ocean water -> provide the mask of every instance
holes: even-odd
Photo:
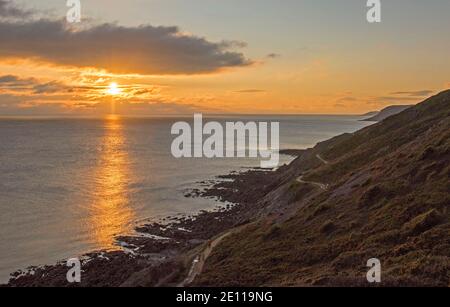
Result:
[[[33,265],[50,264],[94,250],[116,248],[114,239],[116,235],[132,233],[135,226],[147,219],[156,219],[177,214],[192,214],[204,209],[213,209],[219,204],[214,200],[185,198],[184,194],[187,190],[198,187],[200,181],[213,179],[217,176],[248,167],[259,166],[260,159],[174,159],[170,152],[172,137],[170,133],[171,124],[178,120],[190,121],[191,118],[160,117],[156,118],[118,118],[111,117],[100,119],[28,118],[0,118],[0,282],[6,282],[10,272]],[[313,146],[318,142],[345,132],[353,132],[369,124],[359,121],[362,117],[346,116],[214,116],[214,121],[280,121],[280,141],[282,149],[303,149]],[[293,158],[282,155],[281,163],[287,163]]]

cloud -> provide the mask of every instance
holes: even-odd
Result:
[[[19,94],[25,94],[27,90],[34,94],[47,94],[61,92],[70,92],[71,88],[61,83],[56,81],[41,83],[35,78],[21,78],[17,76],[11,75],[0,76],[0,91],[4,91],[7,90],[11,92],[15,92]]]
[[[422,90],[418,91],[404,91],[394,92],[390,94],[393,95],[398,95],[416,97],[420,97],[429,96],[435,92],[436,91],[430,90]]]
[[[4,75],[6,76],[1,76],[0,79],[0,84],[5,83],[7,84],[8,83],[14,82],[18,80],[19,79],[15,76],[11,75]]]
[[[40,84],[35,84],[33,87],[33,92],[36,94],[48,94],[66,92],[72,92],[71,88],[56,81],[51,81],[53,82],[49,82]]]
[[[227,49],[230,48],[244,48],[248,46],[248,45],[246,42],[234,40],[225,40],[220,43],[220,47]]]
[[[423,100],[427,97],[431,96],[435,91],[433,90],[418,90],[416,91],[402,91],[392,92],[384,96],[373,97],[367,98],[367,104],[372,105],[391,105],[406,104],[404,103],[410,104],[414,104],[418,103]]]
[[[278,58],[282,56],[281,55],[276,53],[271,53],[269,54],[265,57],[272,59]]]
[[[23,18],[31,16],[31,12],[25,10],[12,5],[11,1],[4,0],[0,0],[0,18]]]
[[[80,116],[96,116],[109,113],[112,107],[109,102],[70,101],[72,102],[57,100],[40,100],[37,96],[29,97],[23,97],[6,94],[0,94],[0,114],[4,116],[52,115]],[[164,101],[145,101],[136,103],[128,101],[116,101],[116,108],[117,113],[126,116],[140,116],[163,115],[182,115],[193,114],[198,112],[209,113],[224,113],[225,109],[211,108],[207,108],[193,104]]]
[[[215,43],[197,36],[182,34],[177,27],[156,27],[149,25],[134,27],[126,27],[115,24],[108,24],[96,25],[86,29],[76,30],[67,27],[66,22],[41,19],[23,22],[0,21],[0,58],[29,58],[58,65],[78,67],[82,68],[89,67],[104,69],[112,73],[129,74],[159,75],[202,74],[216,72],[225,68],[240,67],[251,65],[252,61],[248,59],[241,53],[229,49],[237,44],[242,47],[244,43],[230,42],[223,42]]]
[[[12,97],[17,97],[22,102],[32,103],[52,104],[62,102],[68,107],[76,108],[79,103],[96,104],[106,101],[109,103],[111,98],[108,91],[110,80],[105,78],[102,83],[94,84],[78,82],[81,80],[74,80],[75,84],[69,84],[62,81],[43,81],[32,78],[21,78],[11,75],[0,76],[0,95],[8,95],[10,102]],[[158,85],[138,84],[128,84],[124,83],[120,86],[121,90],[120,96],[116,97],[118,100],[129,103],[138,103],[150,101],[155,102],[167,102],[171,100],[161,92],[162,88]]]
[[[95,116],[110,112],[111,104],[111,97],[107,93],[109,80],[105,79],[101,83],[93,85],[78,83],[72,85],[59,81],[44,82],[34,78],[22,78],[12,75],[0,76],[0,115],[29,115],[33,114],[40,115],[55,115],[59,114]],[[200,106],[193,103],[204,105],[204,97],[187,97],[175,99],[161,92],[161,87],[157,85],[129,84],[124,83],[120,86],[122,91],[119,97],[115,97],[116,109],[122,115],[138,116],[168,114],[192,114],[196,112],[215,113],[225,113],[224,109]]]
[[[16,76],[12,75],[3,75],[5,76],[0,76],[0,89],[9,88],[15,89],[29,86],[35,83],[35,80],[31,78],[22,79]]]
[[[407,103],[410,104],[414,104],[419,102],[423,100],[424,99],[419,97],[401,96],[381,96],[377,97],[373,97],[368,99],[367,104],[372,105],[394,105]]]

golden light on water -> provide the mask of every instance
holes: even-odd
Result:
[[[123,133],[123,124],[120,118],[116,116],[111,116],[105,119],[105,133],[101,146],[101,155],[96,173],[95,199],[90,208],[91,212],[90,223],[91,234],[96,245],[103,249],[112,249],[116,248],[114,238],[116,235],[129,233],[133,230],[134,212],[131,208],[127,192],[128,179],[130,175],[129,163],[129,159],[125,144],[125,139]]]
[[[120,120],[120,116],[115,114],[110,114],[106,116],[105,120],[110,122],[114,121],[118,121]]]

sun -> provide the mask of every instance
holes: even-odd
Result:
[[[121,90],[116,82],[112,82],[108,87],[107,93],[111,95],[117,95],[121,93]]]

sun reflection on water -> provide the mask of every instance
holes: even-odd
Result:
[[[129,159],[125,144],[125,140],[123,132],[123,123],[119,117],[114,116],[106,118],[104,123],[105,135],[102,141],[100,153],[99,164],[96,173],[94,200],[90,208],[91,212],[90,225],[92,235],[96,245],[103,249],[116,249],[114,244],[116,235],[130,233],[133,229],[134,213],[129,204],[128,191],[128,182],[130,173],[129,164]]]

